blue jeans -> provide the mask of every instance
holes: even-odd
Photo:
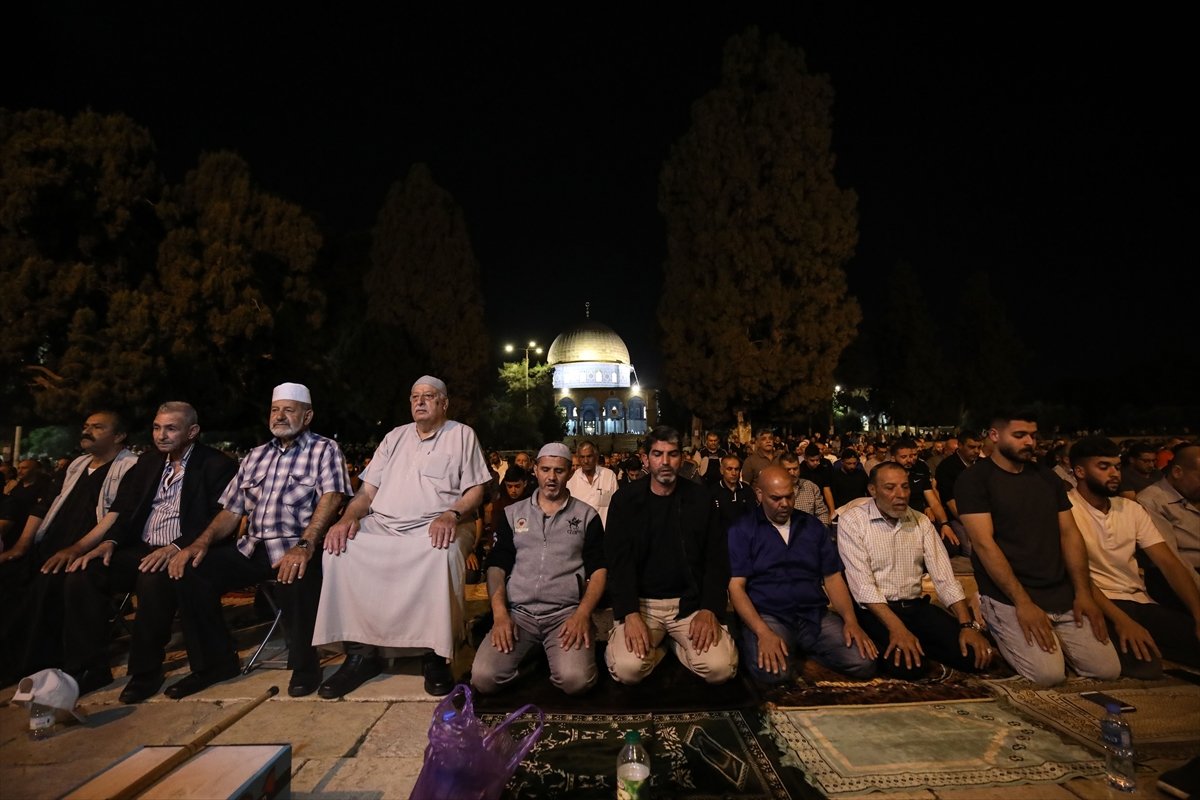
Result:
[[[740,643],[742,662],[756,680],[772,684],[790,681],[794,677],[797,659],[807,655],[822,665],[856,679],[868,679],[874,676],[876,668],[875,660],[861,655],[856,645],[845,647],[842,618],[834,612],[824,611],[818,623],[797,617],[790,624],[767,614],[760,615],[767,626],[783,640],[788,652],[788,667],[781,673],[768,673],[757,667],[758,647],[757,636],[745,625],[741,626]]]

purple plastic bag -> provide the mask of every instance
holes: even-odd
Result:
[[[544,725],[544,713],[530,703],[515,711],[491,730],[474,715],[471,690],[464,684],[460,684],[435,707],[422,768],[409,800],[496,800],[524,757],[541,736]],[[507,730],[517,719],[530,712],[537,713],[537,724],[523,739],[514,739]],[[461,709],[455,702],[461,696]]]

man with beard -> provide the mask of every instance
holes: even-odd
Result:
[[[273,439],[249,452],[219,500],[222,508],[202,533],[172,558],[167,571],[176,580],[184,634],[191,672],[166,690],[165,695],[178,700],[238,674],[238,652],[220,611],[223,592],[276,578],[276,594],[289,642],[288,667],[292,672],[288,692],[293,698],[310,694],[317,689],[322,671],[312,637],[322,582],[321,541],[350,488],[345,459],[337,443],[308,430],[314,416],[308,387],[295,383],[283,383],[273,390],[268,422]],[[247,534],[229,543],[246,519]]]
[[[927,653],[941,663],[959,670],[974,672],[986,668],[994,652],[973,621],[962,586],[954,576],[948,556],[928,518],[908,506],[910,491],[907,471],[899,465],[888,461],[873,469],[868,489],[872,502],[849,509],[840,516],[837,545],[861,626],[876,643],[888,643],[878,662],[880,671],[904,680],[919,680],[928,670],[928,662],[921,659]],[[929,596],[922,596],[922,576],[928,572],[941,603],[949,609],[950,614],[932,605]]]
[[[763,429],[756,435],[754,451],[746,457],[742,465],[742,473],[741,478],[743,482],[752,487],[759,471],[774,463],[776,458],[774,438],[774,433],[768,429]]]
[[[814,516],[795,510],[793,477],[776,465],[760,472],[755,490],[759,506],[738,519],[729,530],[730,581],[729,592],[732,605],[742,621],[741,654],[750,675],[765,683],[783,683],[795,675],[794,660],[805,653],[823,665],[861,680],[874,676],[877,648],[857,621],[836,548],[826,528]]]
[[[509,505],[498,517],[495,543],[489,563],[487,580],[494,620],[491,632],[478,648],[472,668],[472,683],[483,693],[492,693],[517,677],[520,664],[539,644],[547,656],[553,685],[570,695],[582,693],[595,684],[597,672],[593,648],[591,616],[603,593],[607,571],[603,559],[603,529],[597,510],[572,495],[566,486],[571,454],[564,444],[550,443],[541,448],[535,465],[538,489],[531,498]]]
[[[84,554],[101,541],[118,516],[109,510],[116,498],[121,481],[137,459],[125,446],[127,428],[121,416],[114,411],[98,411],[86,417],[79,444],[84,453],[69,464],[59,493],[31,510],[20,538],[11,550],[0,553],[0,601],[5,610],[0,637],[0,678],[15,679],[25,674],[62,663],[63,601],[63,570],[73,559]]]
[[[1123,676],[1152,680],[1162,676],[1161,657],[1200,668],[1200,594],[1187,567],[1167,545],[1146,512],[1137,502],[1118,496],[1121,479],[1120,447],[1105,437],[1089,436],[1076,441],[1070,449],[1070,461],[1077,485],[1068,495],[1072,504],[1072,512],[1087,546],[1090,573],[1095,586],[1094,597],[1108,620],[1108,631],[1118,649]],[[1135,555],[1139,551],[1154,564],[1189,611],[1185,613],[1156,604],[1147,593]]]
[[[607,641],[606,660],[611,676],[620,683],[640,683],[664,656],[663,640],[669,636],[673,653],[683,665],[712,685],[725,682],[736,674],[737,653],[726,628],[719,622],[726,609],[729,566],[726,534],[720,527],[718,513],[706,487],[677,477],[682,457],[679,432],[663,425],[650,431],[647,438],[649,477],[620,489],[613,498],[604,540],[615,625]]]
[[[196,539],[220,508],[219,499],[238,467],[231,458],[198,441],[200,430],[196,410],[186,402],[170,402],[160,405],[153,422],[153,449],[142,455],[125,478],[112,509],[119,517],[103,542],[67,567],[66,594],[67,609],[65,669],[77,679],[81,695],[112,682],[108,653],[110,611],[107,600],[116,593],[136,592],[137,612],[132,631],[128,669],[130,680],[119,696],[123,704],[139,703],[156,693],[163,683],[163,662],[176,610],[176,591],[165,570],[170,558]]]
[[[1121,472],[1120,496],[1134,501],[1137,494],[1162,479],[1162,474],[1156,467],[1156,460],[1157,451],[1155,447],[1145,442],[1135,442],[1130,446],[1126,460]]]
[[[978,462],[958,479],[956,501],[973,547],[972,560],[981,595],[981,611],[1005,659],[1020,674],[1040,686],[1053,686],[1065,680],[1065,663],[1069,663],[1079,675],[1108,681],[1120,676],[1120,662],[1108,636],[1104,618],[1093,597],[1086,548],[1073,516],[1063,483],[1055,473],[1033,461],[1037,430],[1036,414],[1026,411],[996,414],[988,434],[996,446],[990,458]]]
[[[0,537],[4,541],[0,551],[10,549],[16,542],[25,527],[31,511],[54,492],[52,479],[42,469],[40,462],[33,459],[23,459],[17,462],[15,478],[5,489],[5,494],[0,506]]]

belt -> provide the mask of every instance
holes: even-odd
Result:
[[[888,606],[891,607],[908,608],[922,605],[928,602],[928,598],[924,596],[912,599],[894,600],[887,601]]]

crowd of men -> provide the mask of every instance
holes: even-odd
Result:
[[[238,461],[200,442],[199,413],[186,402],[164,402],[150,424],[154,448],[136,457],[126,446],[128,423],[116,412],[99,410],[84,420],[80,457],[64,465],[57,481],[26,459],[5,489],[0,585],[6,612],[0,624],[0,679],[7,683],[38,669],[57,666],[75,677],[83,694],[113,683],[108,648],[113,597],[133,592],[137,599],[123,703],[140,703],[163,688],[165,649],[178,614],[191,671],[164,691],[171,698],[183,698],[239,674],[237,649],[222,613],[223,593],[270,581],[288,633],[289,694],[340,698],[380,673],[389,657],[419,657],[427,693],[443,696],[453,688],[452,658],[466,631],[465,584],[470,576],[486,582],[492,620],[478,647],[470,678],[481,692],[497,691],[513,681],[536,649],[544,653],[554,685],[570,695],[586,692],[599,679],[594,611],[610,605],[614,616],[602,662],[617,683],[640,683],[669,655],[709,684],[730,680],[742,665],[754,679],[770,684],[790,681],[807,658],[852,678],[921,678],[932,661],[967,672],[987,671],[1000,659],[1040,686],[1064,681],[1067,667],[1094,678],[1159,676],[1163,658],[1200,668],[1200,445],[1178,441],[1162,451],[1137,443],[1126,449],[1099,435],[1061,446],[1039,441],[1036,417],[1025,410],[996,414],[986,431],[929,442],[902,436],[887,442],[790,440],[762,430],[747,447],[730,447],[710,432],[693,452],[669,426],[654,428],[636,453],[602,455],[595,442],[548,443],[536,453],[484,454],[472,428],[451,419],[447,385],[429,374],[414,381],[410,399],[413,422],[390,431],[361,469],[350,470],[339,444],[311,431],[315,408],[305,385],[282,383],[269,398],[268,440]],[[344,651],[341,668],[324,678],[318,647]],[[969,562],[979,593],[969,597],[951,565]]]

